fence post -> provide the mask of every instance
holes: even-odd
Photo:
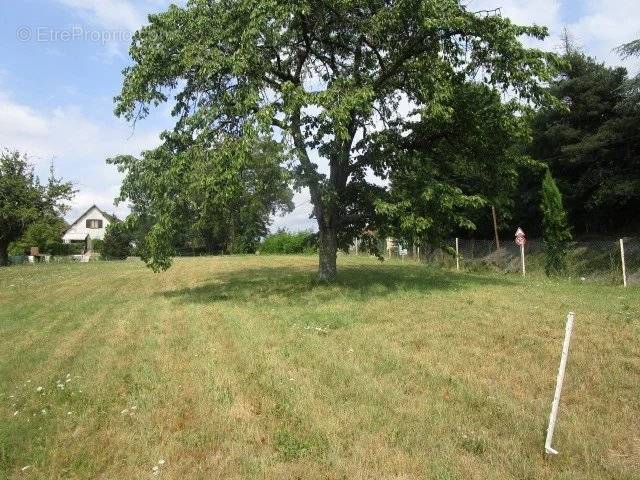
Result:
[[[493,223],[494,229],[496,246],[496,250],[500,250],[500,243],[498,231],[497,220],[495,206],[491,206],[492,211]]]
[[[460,269],[459,260],[459,240],[457,236],[455,239],[456,257],[456,268],[459,272]]]
[[[524,244],[520,246],[521,254],[522,273],[522,276],[525,277],[526,275],[525,259],[524,248]]]
[[[556,387],[553,400],[546,437],[545,446],[545,452],[548,454],[558,454],[558,452],[551,447],[552,441],[557,416],[562,387],[567,361],[570,341],[575,315],[572,311],[567,316],[567,320],[560,364],[557,378]]]
[[[624,246],[624,242],[622,238],[619,241],[620,245],[620,249],[622,268],[623,282],[623,286],[626,287],[627,285],[626,270],[625,259]]]
[[[358,237],[356,237],[355,240],[355,254],[357,257],[358,253]]]

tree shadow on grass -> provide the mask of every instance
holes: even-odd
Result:
[[[166,298],[173,299],[183,303],[248,302],[255,303],[256,301],[286,303],[298,303],[306,298],[315,301],[331,301],[339,297],[360,302],[392,295],[413,294],[427,294],[435,291],[465,289],[481,286],[499,286],[514,285],[508,278],[441,271],[418,264],[397,265],[389,264],[379,265],[340,265],[337,282],[330,284],[318,283],[315,279],[315,272],[307,268],[268,266],[257,268],[246,268],[231,272],[216,274],[212,281],[199,286],[166,291],[159,294]]]

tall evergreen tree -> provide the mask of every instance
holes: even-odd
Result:
[[[532,121],[533,139],[530,153],[533,157],[547,163],[565,198],[569,219],[578,234],[590,233],[611,234],[617,230],[631,228],[628,220],[636,218],[640,205],[640,111],[622,108],[627,99],[625,87],[628,79],[625,68],[610,68],[585,55],[567,42],[567,51],[563,57],[564,65],[559,75],[551,84],[549,90],[555,101],[542,107]],[[538,190],[537,182],[528,187]]]
[[[633,78],[629,79],[625,86],[625,91],[627,98],[623,106],[627,110],[635,111],[637,113],[640,109],[640,73],[637,73]],[[623,59],[627,59],[634,56],[640,56],[640,39],[635,40],[622,45],[616,49]]]
[[[566,259],[568,243],[572,239],[569,227],[567,223],[567,216],[563,206],[562,197],[560,192],[549,170],[547,170],[542,183],[542,188],[541,192],[542,202],[540,206],[543,217],[543,234],[546,252],[545,270],[547,275],[562,273],[566,268]]]

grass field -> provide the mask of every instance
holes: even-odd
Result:
[[[339,258],[339,282],[330,286],[314,284],[315,257],[208,257],[177,260],[171,271],[155,275],[138,262],[49,265],[0,269],[0,478],[129,479],[148,478],[191,479],[640,479],[640,290],[504,276],[440,272],[423,265],[377,261],[369,258]],[[544,459],[543,442],[558,365],[566,313],[572,309],[577,315],[554,445],[561,455]]]

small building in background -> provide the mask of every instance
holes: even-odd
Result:
[[[93,205],[76,220],[72,223],[62,237],[63,243],[84,243],[85,246],[84,251],[92,251],[92,240],[103,240],[105,235],[106,229],[108,225],[119,220],[115,216],[107,214],[95,205]]]

